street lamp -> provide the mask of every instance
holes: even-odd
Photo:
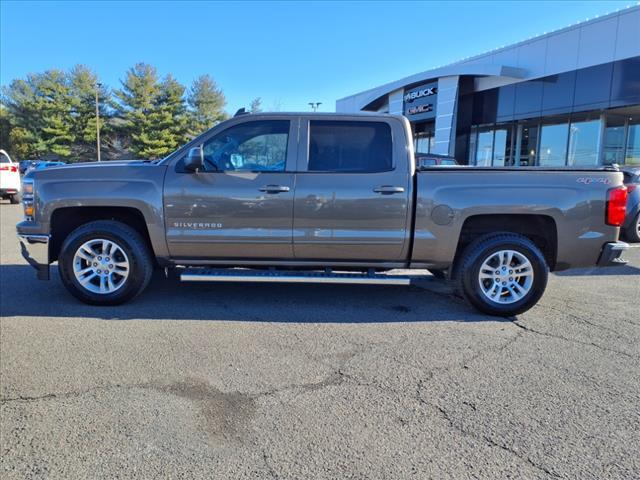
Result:
[[[97,144],[97,161],[99,162],[101,161],[100,140],[100,136],[99,113],[99,97],[98,99],[99,91],[100,87],[101,89],[102,84],[98,82],[96,83],[95,98],[96,120]]]
[[[317,112],[318,108],[322,103],[323,102],[310,102],[307,104],[309,104],[314,112]]]

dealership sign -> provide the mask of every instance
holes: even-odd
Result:
[[[403,97],[404,103],[403,114],[413,121],[423,120],[435,118],[436,114],[435,109],[438,90],[436,81],[432,83],[423,85],[410,89],[406,89]]]

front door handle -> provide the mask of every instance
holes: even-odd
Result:
[[[402,187],[386,185],[381,186],[376,187],[372,190],[376,193],[379,193],[385,195],[389,195],[397,193],[404,193],[406,188]]]
[[[259,189],[259,191],[269,193],[281,193],[288,192],[290,191],[290,187],[281,185],[265,185]]]

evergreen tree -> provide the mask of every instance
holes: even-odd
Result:
[[[99,84],[98,76],[85,66],[77,65],[68,73],[68,79],[71,95],[73,130],[76,141],[73,146],[73,156],[77,159],[93,159],[97,158],[95,97],[97,88],[101,139],[101,151],[109,144],[111,133],[108,122],[110,114],[108,107],[110,93],[108,88]]]
[[[250,112],[253,113],[258,113],[262,111],[262,101],[260,97],[258,97],[251,101],[250,108]]]
[[[188,93],[187,102],[190,109],[190,118],[189,133],[191,137],[196,136],[219,123],[227,118],[224,108],[226,100],[222,91],[212,77],[207,74],[199,77],[194,81]]]
[[[72,124],[71,109],[71,94],[65,73],[59,70],[52,70],[39,74],[29,74],[26,80],[14,80],[3,92],[3,102],[9,113],[11,129],[9,139],[13,143],[17,158],[32,157],[38,158],[48,154],[54,154],[58,156],[68,158],[71,154],[71,148],[75,140]]]
[[[151,65],[140,63],[127,72],[127,76],[122,83],[122,89],[114,92],[119,101],[117,108],[119,114],[123,121],[122,129],[125,135],[130,138],[132,152],[139,158],[161,158],[172,151],[186,141],[187,123],[186,109],[184,97],[185,88],[169,75],[160,83],[156,69]]]

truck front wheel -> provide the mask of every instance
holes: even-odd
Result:
[[[99,220],[80,226],[65,239],[59,257],[59,272],[63,283],[70,293],[83,302],[94,305],[116,305],[126,302],[141,293],[150,281],[153,270],[153,263],[148,247],[139,233],[129,226],[121,222],[108,220]]]
[[[539,301],[546,287],[549,269],[543,254],[533,242],[522,235],[504,233],[484,236],[471,243],[464,251],[458,264],[456,278],[459,290],[468,302],[484,313],[500,316],[513,316],[527,311]]]

